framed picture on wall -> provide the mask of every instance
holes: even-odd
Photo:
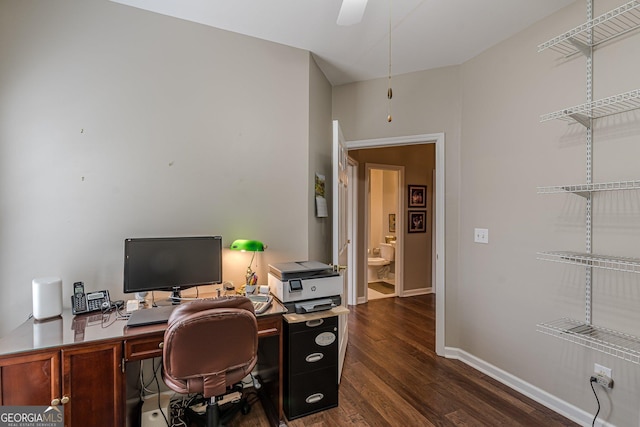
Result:
[[[426,211],[408,211],[408,233],[426,233]]]
[[[426,208],[426,185],[408,185],[408,208]]]
[[[396,214],[392,214],[389,214],[389,232],[393,232],[392,233],[396,232]]]

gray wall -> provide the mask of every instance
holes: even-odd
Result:
[[[580,267],[536,261],[536,252],[548,250],[585,250],[585,201],[577,195],[537,195],[537,186],[585,183],[585,129],[580,125],[568,125],[563,122],[539,123],[540,115],[585,102],[585,58],[580,56],[563,60],[551,52],[536,53],[538,45],[586,21],[586,2],[579,1],[459,66],[394,77],[394,120],[390,126],[385,121],[385,78],[334,88],[334,117],[340,120],[347,140],[444,131],[446,135],[446,347],[457,348],[533,386],[593,415],[597,406],[588,382],[595,362],[612,368],[616,387],[607,396],[600,390],[602,409],[600,417],[617,426],[635,426],[639,424],[640,371],[635,364],[536,332],[536,324],[567,316],[584,321],[584,271]],[[640,115],[637,111],[597,121],[594,133],[594,182],[639,180],[637,162]],[[594,195],[593,252],[611,255],[639,257],[637,241],[640,236],[640,191]],[[640,279],[634,274],[595,270],[593,282],[593,324],[640,336]],[[640,35],[636,32],[594,52],[594,100],[640,87]],[[489,228],[489,245],[472,243],[474,227]],[[595,16],[621,5],[619,1],[595,1]]]
[[[332,132],[331,109],[331,86],[313,58],[310,62],[309,83],[309,97],[310,101],[309,112],[309,178],[308,197],[310,222],[309,227],[309,259],[327,263],[332,262],[332,213],[327,217],[316,217],[315,192],[315,174],[318,173],[325,176],[325,194],[328,206],[332,206]]]
[[[265,241],[270,247],[258,257],[260,281],[266,283],[267,263],[307,258],[309,249],[310,198],[309,140],[319,138],[309,124],[323,115],[330,118],[330,89],[316,74],[314,91],[326,100],[318,108],[310,98],[309,74],[314,71],[309,52],[259,40],[101,0],[0,1],[0,303],[0,336],[24,321],[31,311],[31,279],[43,276],[60,276],[64,282],[64,305],[68,306],[73,281],[83,280],[88,290],[110,289],[113,298],[122,298],[123,240],[127,237],[221,234],[227,247],[235,238],[253,238]],[[224,251],[224,279],[240,283],[249,260],[248,254]]]

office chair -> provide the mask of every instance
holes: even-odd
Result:
[[[257,361],[258,330],[252,302],[247,297],[223,297],[219,298],[194,301],[177,307],[170,316],[164,336],[163,357],[163,377],[167,386],[178,393],[200,393],[207,399],[206,414],[206,426],[212,427],[221,425],[221,421],[227,421],[227,415],[222,419],[218,401],[247,375],[251,372]],[[246,401],[239,401],[230,416],[236,413],[239,405],[246,414],[247,406]]]

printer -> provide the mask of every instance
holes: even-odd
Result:
[[[328,310],[341,304],[341,295],[343,291],[343,277],[329,265],[315,261],[297,261],[269,265],[268,283],[270,290],[285,306],[289,311],[301,314]]]

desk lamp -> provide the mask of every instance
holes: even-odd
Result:
[[[267,247],[260,241],[254,240],[250,240],[238,239],[233,242],[230,247],[231,250],[238,250],[244,252],[249,251],[253,252],[252,257],[245,276],[246,286],[245,290],[247,294],[252,293],[257,283],[258,277],[252,269],[253,260],[254,260],[256,252],[262,252]]]

